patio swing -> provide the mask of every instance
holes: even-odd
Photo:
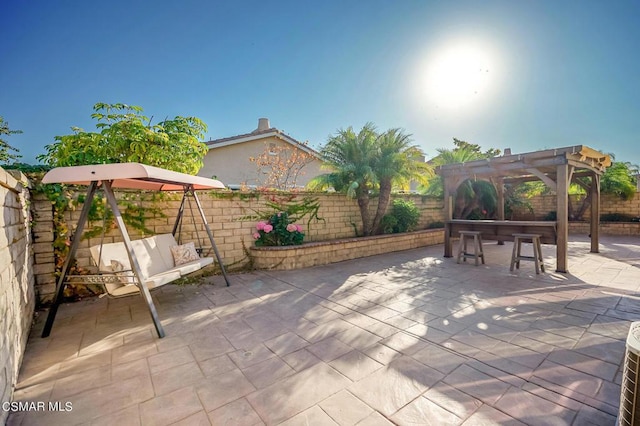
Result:
[[[119,297],[139,292],[147,305],[159,338],[165,335],[152,299],[149,290],[164,285],[213,263],[213,257],[200,257],[204,252],[197,229],[192,204],[192,199],[196,205],[227,286],[229,281],[226,271],[201,205],[196,190],[225,188],[221,181],[194,176],[136,163],[119,163],[55,168],[43,177],[42,183],[62,183],[88,186],[85,201],[71,243],[70,249],[58,280],[53,300],[41,337],[49,336],[68,278],[79,279],[85,282],[103,285],[110,296]],[[117,204],[113,188],[164,191],[184,191],[172,233],[157,235],[135,241],[131,240]],[[99,244],[90,248],[91,256],[98,269],[98,275],[69,275],[69,271],[87,221],[90,207],[98,187],[102,188],[122,237],[122,242],[105,244],[103,235]],[[193,242],[180,246],[182,236],[181,232],[185,209],[188,202],[199,248]],[[178,241],[175,236],[178,231]]]

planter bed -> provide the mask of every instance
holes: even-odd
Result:
[[[399,234],[390,234],[366,237],[358,237],[316,242],[311,242],[296,246],[260,247],[251,247],[251,255],[253,259],[255,268],[262,269],[288,270],[328,264],[336,262],[375,255],[444,243],[444,229],[431,229]]]

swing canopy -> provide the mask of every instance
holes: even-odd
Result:
[[[113,188],[159,191],[182,191],[185,186],[191,186],[194,190],[217,189],[225,188],[224,184],[217,180],[177,172],[138,163],[116,163],[114,164],[104,164],[62,167],[53,169],[44,176],[42,183],[62,183],[80,185],[88,185],[93,181],[110,181]]]

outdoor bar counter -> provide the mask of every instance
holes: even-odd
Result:
[[[541,243],[548,244],[557,244],[557,229],[555,221],[520,221],[498,220],[465,220],[453,219],[445,222],[445,232],[444,257],[452,257],[452,238],[457,238],[459,235],[459,231],[478,231],[482,233],[482,240],[513,241],[513,234],[517,233],[530,234],[539,234],[541,237]]]

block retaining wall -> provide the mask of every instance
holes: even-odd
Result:
[[[323,242],[312,242],[297,246],[271,247],[251,247],[251,255],[256,269],[263,269],[288,270],[323,265],[358,258],[444,243],[444,229],[432,229],[412,232],[408,233],[341,239]]]
[[[214,235],[215,242],[228,269],[241,268],[249,263],[248,254],[253,244],[256,221],[245,219],[257,211],[268,211],[267,202],[278,196],[271,193],[216,193],[200,192],[199,196],[205,215]],[[342,194],[307,194],[318,199],[320,207],[318,215],[322,220],[318,221],[312,220],[309,227],[304,222],[305,242],[326,241],[356,237],[356,229],[361,230],[360,212],[356,200],[348,198]],[[37,222],[34,231],[35,272],[40,303],[47,303],[52,300],[56,284],[53,248],[53,217],[52,204],[41,194],[34,194],[33,212]],[[143,206],[159,208],[167,217],[147,218],[145,225],[154,234],[171,233],[182,195],[168,194],[164,200],[140,201]],[[425,229],[430,223],[443,221],[442,200],[414,195],[399,195],[391,198],[411,199],[421,212],[418,229]],[[182,242],[201,241],[204,248],[209,246],[207,236],[201,221],[198,217],[193,225],[188,206],[182,232]],[[88,247],[100,244],[102,236],[81,240],[76,257],[78,266],[89,271],[95,271]],[[70,231],[74,230],[80,214],[81,205],[74,210],[66,212],[65,221]],[[115,229],[104,235],[104,243],[122,241],[119,231]],[[142,234],[129,229],[132,239],[142,238]],[[376,201],[372,200],[371,213],[375,213]],[[296,199],[300,199],[306,194],[299,194]],[[198,215],[194,204],[194,212]]]
[[[600,222],[600,234],[603,235],[640,236],[640,223],[636,222]],[[590,234],[590,222],[569,222],[569,232],[577,234]]]
[[[266,203],[278,196],[271,193],[213,193],[201,192],[199,195],[217,245],[226,265],[231,269],[238,268],[248,264],[248,253],[252,250],[255,221],[244,217],[267,210]],[[335,193],[331,194],[307,194],[317,198],[320,205],[318,214],[322,221],[312,221],[309,228],[304,223],[305,242],[330,241],[354,237],[361,226],[360,215],[356,200]],[[41,194],[34,193],[32,212],[35,219],[33,233],[34,270],[38,300],[44,303],[51,301],[55,288],[55,267],[52,243],[54,238],[52,221],[53,215],[51,203]],[[180,201],[179,195],[173,194],[160,201],[139,201],[142,205],[159,207],[167,216],[147,219],[145,225],[155,234],[171,232]],[[405,194],[391,197],[413,200],[421,213],[418,229],[426,229],[429,223],[444,221],[442,200],[416,195]],[[601,207],[603,213],[625,213],[640,216],[640,196],[636,195],[632,200],[625,201],[604,195]],[[552,195],[531,199],[535,214],[517,216],[512,219],[539,220],[555,207],[555,199]],[[640,225],[632,223],[602,223],[601,233],[615,235],[640,235]],[[204,242],[203,246],[207,247],[205,230],[199,219],[194,227],[188,214],[183,229],[183,242],[200,240]],[[89,247],[100,243],[100,237],[82,240],[77,256],[77,265],[90,271],[95,270],[89,254]],[[81,212],[80,207],[66,213],[66,223],[72,232]],[[122,240],[117,230],[112,230],[104,237],[104,242],[114,242]],[[588,225],[571,222],[570,227],[571,232],[588,232]],[[144,237],[141,233],[131,232],[132,239]],[[375,213],[376,202],[372,199],[371,214]],[[296,195],[299,199],[306,194]]]
[[[543,220],[548,213],[557,210],[556,195],[540,195],[527,200],[532,208],[532,212],[524,208],[519,208],[514,211],[513,220]],[[600,205],[600,214],[612,214],[616,213],[639,217],[640,215],[640,193],[636,193],[634,197],[629,200],[623,200],[611,194],[601,194]],[[583,195],[572,195],[569,197],[573,208],[577,210],[585,196]],[[583,216],[584,221],[590,221],[590,209],[588,206]]]

